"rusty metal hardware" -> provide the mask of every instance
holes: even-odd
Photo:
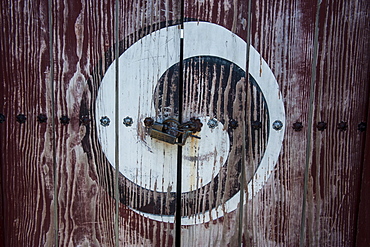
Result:
[[[199,119],[191,118],[190,121],[186,122],[182,124],[177,121],[178,120],[173,119],[169,119],[165,120],[161,123],[156,121],[151,125],[149,125],[149,135],[153,138],[171,144],[175,144],[180,146],[184,146],[188,137],[193,137],[199,139],[201,138],[192,134],[200,131],[203,124],[201,123]],[[181,138],[181,142],[179,142],[179,138]],[[146,118],[148,120],[150,119]],[[150,121],[145,121],[148,122]]]
[[[149,117],[148,117],[144,119],[144,125],[147,127],[149,127],[153,125],[154,123],[154,119],[153,119]]]

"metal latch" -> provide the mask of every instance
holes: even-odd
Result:
[[[186,122],[182,124],[177,121],[178,120],[172,119],[168,119],[163,121],[163,123],[158,122],[154,122],[151,118],[146,118],[144,121],[149,129],[148,132],[151,137],[164,142],[171,144],[176,144],[184,147],[187,137],[193,137],[199,139],[201,138],[192,134],[200,131],[203,124],[201,123],[199,119],[191,118],[190,121]],[[181,136],[181,142],[177,141]]]

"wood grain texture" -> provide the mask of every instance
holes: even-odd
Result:
[[[81,120],[84,116],[92,120],[95,116],[94,112],[90,111],[90,106],[95,103],[91,91],[98,86],[88,82],[103,75],[99,74],[106,64],[105,60],[113,60],[113,54],[107,52],[114,45],[114,1],[103,2],[89,1],[55,1],[51,11],[54,21],[54,40],[53,44],[55,73],[54,79],[55,83],[55,104],[57,120],[56,129],[56,147],[58,186],[56,197],[58,198],[59,246],[114,246],[114,224],[115,202],[109,193],[113,188],[113,177],[111,169],[104,156],[94,148],[99,144],[94,135],[90,134],[93,127],[94,121],[89,122],[85,125]],[[61,124],[59,119],[64,115],[71,119],[69,124]]]
[[[322,1],[319,16],[319,42],[315,98],[314,124],[320,121],[328,122],[328,129],[322,132],[316,130],[312,135],[313,146],[312,161],[309,173],[309,185],[307,201],[306,244],[311,245],[355,246],[360,187],[362,175],[362,166],[368,166],[363,162],[364,152],[364,145],[367,134],[358,130],[358,124],[366,121],[369,95],[369,78],[370,72],[368,63],[370,58],[369,51],[370,45],[369,38],[369,17],[370,5],[368,1],[341,2],[327,1]],[[348,129],[344,131],[338,130],[337,124],[342,121],[348,123]]]
[[[226,66],[212,60],[207,67],[206,62],[192,67],[189,63],[185,68],[184,81],[184,116],[189,118],[191,114],[218,118],[224,130],[229,130],[231,148],[228,157],[223,157],[228,160],[216,177],[210,184],[201,188],[197,194],[183,194],[183,202],[188,197],[193,197],[194,204],[184,204],[184,212],[189,214],[199,213],[199,224],[191,226],[184,226],[182,230],[182,240],[183,246],[237,246],[239,241],[239,209],[229,213],[225,212],[225,216],[217,219],[213,219],[209,222],[203,222],[201,214],[208,214],[213,207],[224,208],[226,202],[240,187],[239,181],[242,141],[243,137],[242,133],[243,111],[246,98],[251,99],[248,89],[252,90],[244,76],[240,81],[233,80],[232,75],[236,68]],[[238,35],[242,40],[247,40],[248,1],[197,1],[185,0],[184,5],[185,18],[190,20],[211,22],[225,28]],[[230,119],[238,120],[239,128],[233,131],[228,128]],[[220,144],[212,141],[221,142],[223,140],[214,140],[210,138],[208,144],[215,147]],[[216,40],[206,40],[210,47],[215,46],[217,42]],[[194,163],[194,168],[199,170],[201,156],[198,161]],[[184,46],[184,50],[192,48]],[[241,69],[245,71],[247,64]],[[209,128],[205,124],[204,128]],[[203,206],[209,204],[209,207]],[[186,177],[182,179],[190,179]]]
[[[142,171],[131,181],[121,173],[120,181],[121,213],[119,222],[120,232],[120,242],[124,245],[161,246],[173,246],[175,237],[174,224],[149,219],[127,208],[134,208],[139,211],[155,215],[173,216],[175,207],[176,184],[166,183],[164,177],[158,181],[158,192],[156,188],[148,190],[142,179],[147,171]],[[120,48],[119,55],[123,54],[128,48],[145,36],[153,37],[152,44],[156,43],[155,37],[150,35],[156,31],[173,25],[179,22],[180,16],[180,1],[145,1],[137,0],[132,2],[120,1],[119,20],[119,36]],[[143,75],[130,82],[132,86],[124,85],[121,89],[124,95],[130,88],[135,89],[128,94],[139,96],[136,101],[141,101],[138,111],[133,117],[137,124],[137,143],[141,143],[146,138],[150,138],[143,125],[144,117],[151,117],[157,121],[162,121],[168,117],[177,118],[178,114],[174,111],[178,106],[178,101],[172,101],[167,105],[157,103],[162,96],[166,95],[167,87],[178,88],[178,80],[171,79],[168,74],[154,74],[150,77],[145,66],[138,69]],[[163,153],[157,162],[145,164],[140,164],[144,157],[136,156],[138,171],[142,166],[149,170],[160,170],[166,167],[176,167],[176,160],[177,148],[172,150],[162,145],[154,146],[155,152]],[[174,38],[175,47],[168,47],[168,51],[158,56],[164,57],[173,56],[179,60],[180,46],[179,36]],[[151,50],[141,64],[158,67],[160,65],[151,61]],[[147,85],[160,84],[160,80],[165,82],[165,88],[159,89],[158,85],[147,90]],[[155,107],[155,115],[149,116],[142,115],[149,108]],[[151,102],[141,102],[143,95],[149,95],[153,98]],[[121,79],[131,72],[124,69],[118,73]],[[146,52],[145,47],[150,44],[141,42],[135,44],[144,47],[138,53]],[[121,100],[121,111],[127,110],[127,101]],[[122,159],[119,166],[125,166],[126,159]],[[173,164],[159,163],[161,160],[175,163]],[[159,63],[165,63],[166,60],[155,60]],[[126,145],[123,139],[121,149]],[[126,164],[130,167],[134,164]],[[176,174],[172,170],[170,174]],[[138,145],[134,143],[130,145]]]
[[[269,126],[275,119],[268,119],[268,110],[261,92],[252,79],[248,80],[242,70],[228,61],[211,57],[199,56],[184,60],[183,119],[188,120],[192,117],[215,117],[229,135],[230,151],[225,164],[211,182],[203,185],[198,179],[203,161],[197,139],[189,138],[184,149],[183,163],[194,164],[193,174],[182,178],[202,185],[191,191],[182,191],[182,214],[188,218],[208,214],[213,207],[223,208],[224,216],[207,221],[199,216],[196,225],[183,225],[181,231],[182,246],[237,246],[240,242],[247,246],[363,246],[368,244],[367,229],[363,227],[366,211],[366,187],[368,180],[368,151],[364,145],[369,131],[362,132],[357,129],[359,123],[368,121],[370,40],[369,20],[370,4],[365,0],[339,2],[330,0],[316,1],[301,0],[295,1],[240,1],[184,0],[185,21],[203,21],[217,24],[252,44],[266,61],[275,75],[282,93],[286,114],[286,132],[279,160],[274,171],[258,194],[231,212],[227,212],[226,201],[241,188],[240,179],[244,178],[245,191],[264,154]],[[175,223],[147,218],[150,213],[162,216],[174,216],[176,193],[169,183],[167,192],[158,192],[136,184],[122,174],[119,178],[120,198],[118,218],[115,214],[114,185],[114,168],[103,151],[98,131],[100,117],[96,113],[96,104],[101,83],[115,57],[114,48],[118,43],[120,55],[146,35],[154,39],[153,32],[179,24],[181,3],[175,0],[119,1],[118,38],[115,39],[114,26],[116,1],[56,0],[48,10],[48,1],[0,1],[0,43],[1,55],[0,112],[6,116],[6,121],[0,124],[0,191],[0,246],[115,246],[115,222],[119,225],[118,246],[175,246]],[[149,103],[145,102],[139,111],[153,103],[157,111],[156,120],[178,116],[179,67],[176,63],[170,72],[155,75],[159,83],[149,91],[132,92],[141,95],[149,92],[156,99]],[[142,123],[143,117],[138,111],[138,141],[150,139]],[[54,77],[50,78],[50,45],[54,56]],[[49,40],[49,16],[53,19],[54,40]],[[208,138],[209,144],[218,148],[225,140]],[[141,79],[136,83],[142,91],[152,78]],[[48,123],[37,123],[37,114],[48,115]],[[303,123],[303,131],[295,131],[291,126],[297,121]],[[23,124],[16,122],[16,115],[26,114],[27,121]],[[320,121],[327,122],[327,129],[320,131],[315,126]],[[237,120],[240,127],[231,129],[228,122],[232,119]],[[148,66],[158,67],[153,57],[146,58]],[[339,130],[337,124],[342,121],[348,123],[347,130]],[[261,121],[261,128],[255,131],[251,123],[256,120]],[[69,124],[59,123],[63,114],[71,119]],[[215,46],[217,40],[207,40],[209,47]],[[53,155],[56,159],[57,171],[53,172]],[[309,99],[313,100],[313,111],[310,115]],[[177,155],[164,152],[168,149],[163,148],[164,157]],[[56,132],[52,132],[52,120],[56,122]],[[51,90],[50,79],[54,81],[55,91]],[[53,153],[52,143],[56,143],[56,153]],[[251,24],[250,38],[246,31]],[[52,111],[55,107],[56,115],[53,120]],[[309,180],[305,189],[305,174]],[[248,56],[243,52],[234,56]],[[56,104],[52,106],[52,93]],[[140,163],[141,157],[133,153]],[[241,169],[243,158],[246,166]],[[146,45],[139,43],[144,51]],[[54,199],[59,207],[54,208]],[[146,74],[146,68],[140,68]],[[312,119],[312,126],[307,125]]]
[[[247,224],[246,235],[250,245],[262,246],[293,245],[314,246],[318,245],[339,246],[354,246],[361,166],[363,154],[364,134],[357,131],[357,124],[366,119],[366,104],[368,96],[368,67],[364,61],[368,61],[368,39],[365,33],[368,28],[367,22],[368,4],[363,2],[337,4],[322,1],[319,13],[316,5],[308,1],[271,3],[267,1],[257,1],[252,7],[252,43],[271,66],[281,86],[287,113],[287,130],[281,157],[274,176],[261,194],[249,203],[246,216],[252,224]],[[301,204],[304,191],[304,166],[307,154],[309,158],[309,174],[303,242],[299,239],[302,209]],[[309,117],[309,97],[314,97],[313,135],[306,139]],[[292,124],[297,121],[304,122],[304,131],[297,132],[292,129]],[[328,122],[328,128],[322,132],[316,130],[316,124],[320,121]],[[318,48],[318,59],[314,58],[314,33],[319,32],[317,44]],[[348,123],[348,131],[339,131],[336,126],[341,120]],[[306,145],[312,145],[312,152],[306,153]],[[318,28],[314,26],[316,14],[319,18]],[[314,83],[314,92],[310,92],[310,81]],[[310,69],[314,65],[315,72]]]
[[[272,175],[259,193],[245,205],[244,214],[243,240],[247,246],[299,246],[299,240],[302,209],[301,209],[304,187],[304,171],[306,155],[306,142],[308,115],[310,93],[311,71],[313,57],[316,5],[311,1],[252,1],[251,12],[251,44],[267,62],[277,79],[284,102],[286,118],[286,129],[282,148],[279,160]],[[302,122],[304,126],[303,130],[298,132],[293,130],[292,125],[297,121]]]
[[[54,246],[53,189],[52,135],[50,126],[51,115],[49,51],[48,12],[48,1],[35,1],[31,2],[21,1],[16,2],[2,1],[0,5],[1,25],[1,83],[0,112],[6,116],[6,121],[0,125],[1,153],[2,211],[3,215],[2,228],[4,235],[2,246]],[[42,113],[49,117],[48,123],[37,123],[37,116]],[[25,123],[21,124],[16,121],[17,114],[25,114],[27,119]]]
[[[214,1],[208,0],[202,1],[188,0],[184,0],[184,17],[192,20],[203,21],[207,21],[213,23],[215,23],[228,29],[243,39],[247,39],[248,12],[248,1],[236,1],[232,0],[222,1]]]
[[[368,209],[370,206],[370,198],[368,197],[370,186],[370,166],[367,164],[370,164],[370,152],[369,154],[370,146],[370,135],[368,131],[366,134],[366,140],[363,166],[362,173],[362,179],[360,196],[359,205],[359,209],[357,226],[356,243],[357,246],[364,246],[369,245],[370,241],[370,237],[368,233],[370,222],[370,216],[368,213]],[[370,107],[368,107],[367,123],[370,118]],[[370,102],[368,100],[368,105]]]

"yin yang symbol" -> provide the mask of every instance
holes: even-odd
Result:
[[[146,35],[121,53],[118,60],[118,73],[113,60],[99,81],[94,108],[95,116],[94,130],[102,152],[113,169],[118,155],[120,176],[119,183],[121,202],[134,211],[151,219],[166,222],[174,222],[177,177],[176,173],[178,147],[150,137],[148,130],[143,121],[148,116],[159,122],[169,118],[179,119],[179,107],[182,107],[182,119],[186,121],[193,117],[198,118],[203,124],[202,130],[195,134],[201,139],[189,137],[183,147],[182,170],[182,187],[181,196],[184,207],[181,224],[188,225],[209,222],[237,209],[240,198],[240,179],[241,167],[244,163],[248,192],[245,201],[253,198],[265,184],[273,170],[279,157],[285,130],[285,112],[281,93],[277,82],[270,68],[260,55],[252,46],[248,47],[245,41],[224,27],[206,22],[186,22],[184,26],[183,89],[179,90],[180,62],[179,56],[181,31],[177,25],[163,28]],[[111,121],[108,126],[101,124],[100,119],[107,115]],[[119,107],[115,107],[116,83],[118,83]],[[125,117],[132,118],[132,125],[126,126],[122,122]],[[277,130],[272,127],[274,121],[280,121],[283,127]],[[116,138],[116,109],[119,117],[118,138]],[[229,121],[236,121],[239,127],[231,128]],[[179,91],[183,91],[183,101],[180,106]],[[210,127],[210,121],[215,121],[218,125]],[[117,144],[120,152],[116,153]]]

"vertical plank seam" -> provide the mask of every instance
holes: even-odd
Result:
[[[318,0],[317,3],[314,33],[314,43],[311,73],[310,94],[309,105],[308,120],[306,142],[306,157],[305,161],[304,182],[304,186],[302,206],[301,228],[300,235],[300,247],[303,247],[305,242],[305,231],[306,209],[306,204],[308,188],[308,179],[310,163],[312,159],[311,155],[312,147],[312,140],[311,138],[313,126],[312,127],[313,121],[313,113],[315,96],[316,80],[316,76],[318,53],[318,47],[319,25],[320,7],[322,0]]]
[[[177,159],[176,195],[176,204],[175,227],[175,247],[181,247],[181,214],[182,204],[181,200],[182,184],[182,146],[178,146]],[[184,57],[183,59],[184,53],[184,4],[185,4],[184,0],[180,0],[180,40],[179,77],[179,86],[178,84],[179,91],[178,100],[179,118],[179,122],[182,123],[183,105],[183,90],[184,82],[183,63]],[[180,135],[179,140],[180,144],[182,142],[182,138]]]
[[[49,59],[50,65],[50,74],[49,81],[51,90],[50,94],[51,96],[52,126],[52,142],[53,164],[54,196],[53,200],[54,212],[54,226],[55,242],[55,246],[59,246],[59,232],[58,199],[58,174],[56,158],[56,129],[55,116],[56,118],[55,109],[55,100],[54,93],[55,89],[54,80],[54,49],[53,44],[54,46],[53,23],[53,0],[48,0],[48,11],[49,17],[48,15],[49,25],[49,45],[50,61]]]
[[[246,119],[247,117],[245,113],[246,109],[244,107],[244,113],[242,125],[242,152],[241,167],[240,188],[240,192],[239,213],[238,246],[242,246],[243,242],[243,230],[244,202],[245,198],[244,197],[244,193],[248,191],[245,188],[245,176],[246,154],[246,130],[245,132],[246,124]],[[246,70],[245,81],[245,91],[248,87],[249,77],[249,61],[250,47],[251,25],[251,0],[249,0],[248,3],[247,25],[246,50],[246,67],[245,72]],[[246,106],[246,102],[243,102],[243,105]],[[253,179],[252,182],[253,184]],[[253,208],[253,203],[252,206]]]
[[[119,205],[120,201],[119,194],[118,180],[119,172],[119,31],[119,0],[115,0],[114,24],[115,40],[114,54],[115,68],[115,167],[114,186],[115,208],[114,226],[115,238],[115,246],[118,247],[119,245]]]

